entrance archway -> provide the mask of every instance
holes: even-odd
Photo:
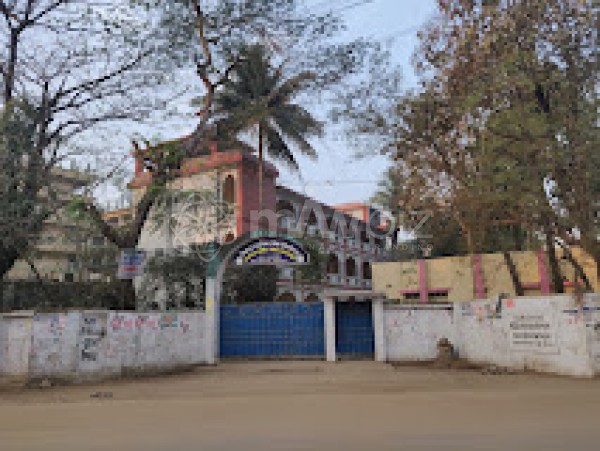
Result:
[[[240,238],[222,247],[207,267],[206,282],[206,310],[209,332],[214,337],[208,350],[209,360],[214,364],[220,356],[251,358],[302,356],[315,356],[324,357],[325,352],[324,337],[324,330],[309,326],[319,323],[323,324],[323,304],[310,305],[294,302],[264,302],[221,305],[221,295],[224,274],[229,266],[271,265],[276,267],[307,264],[308,255],[303,248],[294,238],[268,231],[258,231]]]

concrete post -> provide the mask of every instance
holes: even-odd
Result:
[[[378,298],[372,300],[372,312],[374,332],[375,361],[382,362],[386,361],[385,335],[384,330],[384,316],[383,299],[376,299]]]
[[[324,301],[324,313],[325,339],[326,357],[327,361],[334,362],[336,361],[336,342],[335,338],[336,334],[335,326],[335,303],[334,298],[326,297]]]
[[[218,362],[219,352],[219,329],[220,297],[220,283],[217,278],[211,278],[206,278],[205,293],[206,328],[206,333],[209,338],[207,341],[208,345],[207,354],[208,364],[215,364]]]

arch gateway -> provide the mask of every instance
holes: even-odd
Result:
[[[326,291],[324,302],[313,300],[306,302],[260,302],[249,304],[221,304],[221,297],[223,277],[228,267],[259,265],[286,266],[307,264],[310,258],[299,242],[292,237],[269,231],[255,231],[224,245],[207,266],[205,287],[206,333],[213,339],[208,340],[207,358],[210,363],[217,363],[220,358],[314,358],[335,361],[341,353],[357,357],[383,359],[383,336],[379,337],[375,330],[383,330],[383,297],[361,292],[352,293],[333,290]],[[342,301],[353,298],[352,303]]]

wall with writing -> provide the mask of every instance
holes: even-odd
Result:
[[[31,320],[31,333],[26,335],[32,346],[24,358],[25,368],[21,371],[33,377],[54,376],[90,378],[125,374],[129,372],[160,371],[183,365],[208,363],[208,337],[206,333],[204,312],[139,313],[133,312],[85,311],[53,314],[35,314]]]

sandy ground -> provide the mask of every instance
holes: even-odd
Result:
[[[283,450],[547,450],[600,450],[600,380],[584,380],[532,375],[485,375],[472,371],[452,371],[404,367],[398,368],[371,362],[345,362],[337,363],[305,362],[265,363],[230,363],[210,368],[199,368],[188,374],[160,378],[113,382],[95,385],[0,391],[0,450]],[[111,393],[113,398],[93,398],[89,395],[98,391]]]

